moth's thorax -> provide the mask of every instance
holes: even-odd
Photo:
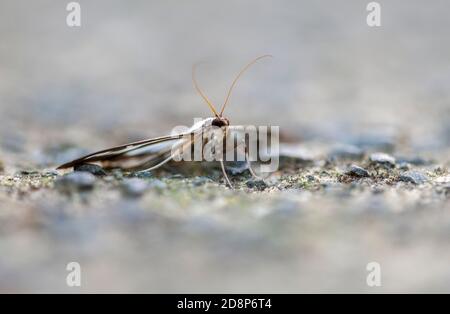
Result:
[[[198,120],[193,124],[189,130],[191,132],[192,132],[199,129],[203,128],[205,126],[211,125],[212,121],[215,118],[210,117],[202,120]]]
[[[229,121],[227,118],[219,117],[221,118],[215,117],[211,117],[203,120],[198,121],[192,125],[190,129],[189,128],[189,132],[194,132],[199,130],[203,128],[203,127],[212,126],[220,127],[229,126]]]
[[[229,120],[227,118],[223,117],[217,117],[212,120],[211,125],[214,126],[218,127],[229,126],[230,124]]]

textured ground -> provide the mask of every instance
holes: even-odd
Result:
[[[82,28],[67,28],[65,4],[47,0],[2,0],[0,12],[0,291],[39,292],[115,291],[160,292],[413,292],[450,292],[450,160],[449,25],[447,0],[437,0],[427,4],[420,0],[379,1],[382,7],[382,27],[373,29],[366,25],[366,3],[359,0],[341,1],[205,1],[79,1],[82,8]],[[252,180],[247,171],[235,165],[231,169],[235,191],[226,187],[217,166],[173,165],[158,172],[138,177],[117,171],[102,175],[56,173],[54,167],[87,152],[135,140],[166,134],[176,125],[191,125],[193,118],[211,115],[191,86],[191,65],[203,60],[197,78],[214,103],[222,103],[227,87],[240,67],[254,57],[269,53],[275,56],[256,65],[240,81],[225,113],[233,124],[277,125],[291,146],[284,145],[281,168],[264,182]],[[74,260],[82,264],[82,288],[69,288],[66,284],[66,264]],[[366,285],[366,264],[373,261],[381,263],[382,287],[372,289]]]
[[[381,264],[383,286],[374,291],[445,291],[449,290],[450,178],[447,167],[418,158],[407,161],[397,160],[394,165],[366,154],[352,155],[348,148],[331,151],[325,159],[283,158],[281,169],[263,182],[253,180],[245,170],[233,166],[235,191],[224,186],[218,169],[190,165],[181,168],[191,175],[170,173],[181,169],[170,166],[154,174],[134,175],[117,171],[97,177],[86,171],[59,175],[53,171],[32,171],[0,176],[0,194],[2,213],[0,217],[2,257],[1,261],[2,289],[22,291],[71,291],[65,284],[65,265],[72,260],[81,262],[84,280],[81,291],[214,292],[230,292],[371,291],[366,285],[366,264],[374,260]]]

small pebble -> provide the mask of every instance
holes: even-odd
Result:
[[[407,162],[403,161],[399,162],[398,163],[398,168],[401,170],[409,170],[411,169],[411,165]]]
[[[405,163],[417,166],[429,165],[432,162],[429,160],[427,160],[420,157],[398,157],[400,158],[396,158],[398,163],[400,164]]]
[[[316,181],[316,177],[315,177],[312,175],[307,175],[306,177],[307,181],[311,183],[311,182],[315,182]]]
[[[112,169],[110,172],[111,176],[116,179],[118,180],[122,180],[124,178],[124,174],[122,170],[118,169]]]
[[[74,167],[74,171],[88,172],[96,176],[102,176],[106,175],[106,173],[103,168],[97,165],[91,164],[81,164],[83,165],[78,165]]]
[[[332,149],[332,150],[328,155],[330,160],[350,159],[351,160],[360,160],[364,155],[364,151],[360,148],[356,146],[352,145],[340,145],[336,147]]]
[[[137,178],[141,178],[145,179],[153,177],[153,175],[151,171],[141,171],[139,172],[133,173],[132,176]]]
[[[199,186],[204,185],[204,184],[212,181],[210,178],[202,176],[198,176],[200,177],[197,177],[192,180],[192,184],[195,186]]]
[[[267,188],[269,186],[263,181],[265,180],[257,179],[251,179],[247,181],[246,180],[246,184],[248,188],[256,189],[261,191]]]
[[[237,161],[233,163],[231,163],[231,165],[228,163],[227,162],[226,168],[228,172],[232,175],[237,175],[242,174],[248,170],[248,166],[247,162],[243,161]]]
[[[369,158],[371,162],[379,164],[391,166],[391,167],[395,166],[395,158],[390,155],[383,153],[372,153]]]
[[[125,196],[134,197],[138,197],[143,195],[149,188],[147,181],[137,178],[130,178],[132,179],[127,179],[123,180],[121,187],[122,191]]]
[[[407,171],[400,175],[399,179],[400,181],[409,182],[416,184],[422,184],[428,181],[428,177],[422,173],[417,171]]]
[[[389,151],[394,150],[396,141],[394,134],[388,134],[390,133],[383,134],[383,132],[370,132],[366,134],[359,135],[353,140],[353,144],[361,148],[366,149]]]
[[[94,186],[96,179],[94,175],[88,172],[84,172],[76,171],[78,172],[73,172],[63,176],[56,179],[55,184],[56,188],[62,191],[66,191],[81,190],[79,191],[91,190]]]
[[[25,170],[21,170],[17,173],[19,173],[19,175],[25,175],[23,176],[31,175],[35,175],[39,174],[39,171],[31,169],[23,169]]]
[[[368,177],[370,176],[369,172],[365,169],[361,167],[355,165],[351,165],[349,169],[346,172],[347,176],[348,175],[359,177]]]
[[[149,182],[149,187],[156,190],[161,191],[167,188],[167,184],[161,180],[159,179],[154,179]]]

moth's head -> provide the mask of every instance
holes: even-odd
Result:
[[[212,126],[221,127],[225,126],[229,126],[230,124],[228,118],[222,117],[215,117],[211,123]]]
[[[241,70],[232,83],[229,89],[224,103],[221,108],[220,112],[216,110],[214,105],[209,99],[203,92],[198,85],[195,76],[195,65],[193,66],[192,71],[192,78],[194,86],[197,91],[207,104],[211,110],[215,117],[211,123],[213,126],[222,127],[231,125],[227,118],[221,117],[229,100],[233,89],[237,81],[246,70],[256,62],[261,59],[265,57],[272,57],[269,55],[264,55],[255,59],[248,64]]]

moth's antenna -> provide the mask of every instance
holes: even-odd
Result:
[[[235,85],[238,80],[246,70],[259,60],[266,57],[273,57],[270,55],[264,55],[256,58],[249,63],[243,68],[241,70],[236,77],[232,83],[228,91],[228,93],[224,103],[222,106],[221,110],[219,115],[222,116],[224,110],[228,102],[231,95],[233,89]]]
[[[205,101],[216,117],[220,117],[219,116],[212,103],[208,98],[201,90],[199,87],[195,77],[195,70],[197,65],[195,63],[192,68],[192,78],[194,85],[194,86],[197,91]]]

